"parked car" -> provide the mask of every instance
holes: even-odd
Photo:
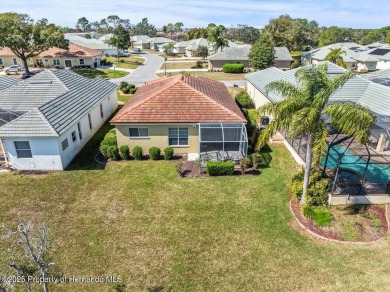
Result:
[[[5,69],[5,72],[14,73],[20,72],[25,70],[24,69],[24,68],[18,65],[14,65],[12,66],[8,67],[10,68]]]
[[[139,52],[137,53],[142,52],[141,48],[136,48],[135,47],[134,52]]]
[[[127,50],[123,50],[125,51],[120,51],[119,54],[120,57],[130,57],[131,55],[131,53]]]

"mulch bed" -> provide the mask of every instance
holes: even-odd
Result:
[[[316,234],[326,238],[348,242],[368,242],[377,240],[385,236],[388,230],[388,223],[386,217],[386,207],[379,205],[353,206],[332,206],[328,207],[330,211],[334,216],[334,219],[329,227],[318,227],[312,219],[304,217],[301,206],[296,198],[291,199],[291,208],[293,213],[304,227]],[[345,240],[345,229],[344,229],[346,222],[357,222],[356,226],[360,226],[360,240]],[[374,228],[371,224],[369,219],[365,218],[361,213],[355,213],[348,211],[353,207],[364,209],[372,218],[381,220],[381,225],[379,229]]]

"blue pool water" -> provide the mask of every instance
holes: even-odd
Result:
[[[390,182],[390,165],[386,164],[379,164],[371,161],[367,169],[366,180],[373,183],[386,183]],[[341,167],[353,170],[358,172],[363,175],[365,170],[367,160],[363,159],[351,152],[348,149],[342,159]],[[333,160],[338,158],[338,153],[342,153],[345,151],[345,147],[337,145],[330,149],[330,155],[335,158],[328,157],[327,168],[331,169],[337,167],[337,161]],[[321,164],[325,166],[325,158]]]

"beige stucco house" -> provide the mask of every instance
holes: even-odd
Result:
[[[136,146],[141,146],[145,155],[150,147],[158,147],[162,150],[167,147],[173,147],[176,154],[187,154],[190,161],[206,155],[211,156],[218,160],[223,160],[227,159],[236,160],[246,156],[248,142],[245,125],[246,119],[223,83],[202,77],[181,75],[170,77],[163,77],[151,82],[140,88],[131,100],[117,114],[110,122],[116,127],[118,146],[127,145],[132,149]]]

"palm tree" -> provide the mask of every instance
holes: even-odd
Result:
[[[328,68],[326,64],[322,64],[317,66],[313,65],[298,70],[295,75],[297,82],[296,86],[286,81],[275,81],[266,85],[266,93],[272,92],[280,95],[285,98],[279,102],[263,105],[259,110],[261,114],[270,114],[274,119],[260,135],[257,147],[259,150],[264,146],[272,135],[281,130],[288,129],[289,135],[293,138],[300,136],[307,136],[306,155],[306,161],[304,178],[303,193],[300,203],[305,204],[306,194],[312,165],[319,163],[321,159],[326,152],[326,140],[328,136],[328,130],[326,125],[321,116],[325,113],[331,118],[331,125],[337,129],[341,133],[353,136],[363,144],[367,143],[371,129],[375,122],[375,117],[370,113],[369,109],[352,102],[344,103],[341,102],[328,105],[329,97],[340,88],[355,74],[351,72],[346,72],[330,79],[327,74]]]
[[[226,34],[226,29],[224,26],[220,25],[218,26],[213,26],[208,29],[208,40],[212,42],[214,42],[214,50],[217,51],[218,51],[219,48],[221,48],[221,53],[224,47],[228,47],[228,42]]]
[[[208,51],[208,47],[206,46],[199,46],[197,50],[198,57],[199,56],[203,58],[203,63],[205,62],[205,58],[207,57],[209,53]]]
[[[174,44],[173,42],[170,42],[166,44],[164,50],[166,55],[171,55],[173,54]]]
[[[324,59],[344,68],[346,68],[346,65],[342,57],[343,54],[346,54],[345,51],[340,48],[336,48],[334,49],[330,48],[330,51]]]

